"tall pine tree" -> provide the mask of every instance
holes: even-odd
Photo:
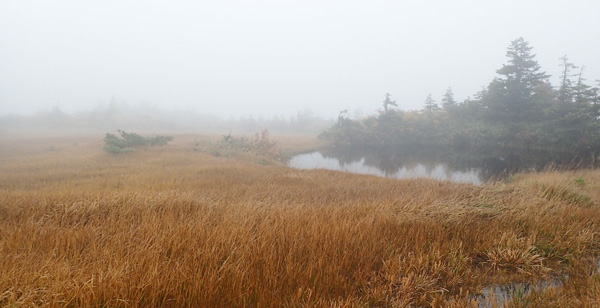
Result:
[[[539,111],[534,106],[536,101],[544,101],[535,96],[542,95],[547,96],[549,85],[548,81],[549,75],[542,71],[532,52],[532,48],[527,41],[522,38],[518,38],[510,43],[506,55],[508,59],[508,63],[503,65],[497,72],[500,76],[492,81],[488,89],[486,100],[490,113],[490,116],[496,120],[504,122],[508,121],[519,122],[535,119],[536,115]]]

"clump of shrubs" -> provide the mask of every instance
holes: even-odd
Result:
[[[251,137],[242,136],[238,137],[231,135],[231,133],[223,136],[220,140],[215,142],[208,146],[207,152],[215,156],[231,156],[244,153],[248,153],[260,156],[277,159],[281,156],[276,146],[276,143],[270,140],[268,129],[261,132],[256,134]]]
[[[107,133],[104,139],[104,151],[114,154],[130,152],[135,150],[136,148],[148,146],[163,146],[174,138],[170,136],[157,136],[145,137],[135,133],[128,133],[122,130],[118,130],[118,135]]]

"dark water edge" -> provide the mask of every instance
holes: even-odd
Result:
[[[551,289],[557,289],[563,287],[569,277],[565,275],[565,276],[552,278],[529,283],[525,282],[518,282],[506,284],[488,286],[482,289],[480,293],[472,297],[471,299],[477,302],[478,308],[486,308],[503,307],[510,302],[516,299],[522,298],[529,295],[534,292],[539,292]],[[600,273],[600,259],[597,259],[595,265],[595,271],[591,274]]]
[[[554,278],[553,279],[543,280],[532,283],[513,283],[502,285],[494,285],[486,287],[477,295],[471,298],[477,302],[477,308],[486,308],[503,307],[508,303],[515,299],[524,297],[534,292],[539,292],[550,289],[559,288],[564,285],[564,281],[562,279]]]
[[[401,179],[425,178],[478,185],[488,182],[502,180],[517,172],[528,172],[545,170],[570,169],[589,166],[580,162],[558,161],[545,156],[540,152],[531,151],[523,153],[512,152],[509,148],[502,151],[492,149],[485,151],[460,151],[443,148],[408,148],[404,149],[388,148],[332,147],[293,156],[287,161],[290,167],[300,169],[323,169]]]

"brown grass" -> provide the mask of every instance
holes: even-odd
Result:
[[[40,141],[32,144],[1,143],[0,176],[0,306],[138,307],[257,307],[466,306],[470,296],[487,284],[518,280],[533,280],[559,272],[578,270],[582,260],[599,253],[600,211],[600,171],[521,175],[510,183],[498,183],[480,187],[427,180],[395,180],[325,171],[298,171],[276,164],[261,166],[259,157],[218,158],[192,151],[194,136],[176,138],[175,145],[113,157],[102,152],[99,140],[52,140],[52,148]],[[584,305],[598,303],[600,296],[598,278],[583,275],[580,284],[594,287],[585,292],[571,292],[567,286],[560,294],[533,299],[542,304],[545,298],[565,303],[569,300]],[[305,140],[293,146],[305,148]],[[584,178],[584,186],[575,179]]]

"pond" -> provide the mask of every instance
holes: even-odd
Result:
[[[312,152],[294,156],[289,161],[288,165],[293,168],[302,169],[323,169],[348,172],[353,173],[400,179],[427,178],[445,181],[450,181],[460,183],[467,183],[479,185],[483,183],[481,174],[481,170],[474,168],[463,170],[457,170],[444,163],[417,162],[412,164],[388,168],[384,168],[380,165],[370,164],[369,159],[363,157],[354,161],[346,162],[338,157],[329,157],[320,152]]]
[[[394,150],[381,150],[377,151],[352,148],[332,148],[295,155],[289,160],[288,166],[299,169],[323,169],[378,176],[383,177],[401,179],[410,179],[423,178],[479,185],[489,181],[502,179],[514,172],[536,170],[539,166],[525,160],[521,157],[495,154],[489,155],[483,155],[471,153],[442,151],[407,151],[401,152]]]

